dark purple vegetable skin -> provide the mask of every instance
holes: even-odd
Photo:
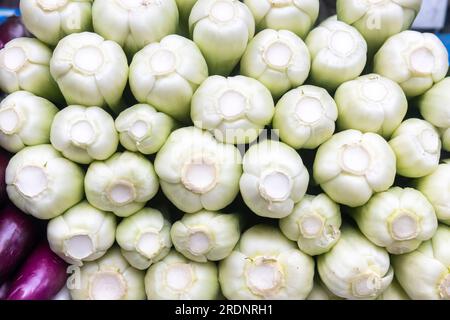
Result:
[[[21,18],[16,16],[11,16],[2,24],[0,26],[0,49],[2,49],[5,45],[7,43],[11,40],[16,38],[28,36],[30,35],[23,24]]]
[[[9,290],[10,284],[8,282],[4,282],[6,283],[0,284],[0,300],[5,300],[7,296],[7,294]]]
[[[0,284],[17,269],[20,264],[33,247],[37,236],[36,227],[32,218],[26,215],[9,203],[0,212]]]
[[[16,8],[19,7],[20,0],[0,0],[0,7]]]
[[[7,296],[7,300],[48,300],[61,290],[67,279],[66,268],[67,270],[67,264],[54,253],[51,250],[47,242],[43,242],[35,249],[25,262],[12,282]]]
[[[8,164],[10,158],[8,154],[0,149],[0,206],[1,208],[4,204],[7,198],[6,191],[5,174],[6,168]]]

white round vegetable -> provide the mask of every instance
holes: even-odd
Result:
[[[171,224],[163,215],[160,211],[150,208],[145,208],[130,216],[123,219],[120,223],[117,228],[116,236],[117,242],[121,248],[122,254],[133,267],[141,270],[145,270],[154,263],[162,259],[169,254],[172,244],[170,236],[170,232]]]
[[[245,4],[237,0],[198,0],[192,9],[189,19],[189,28],[193,41],[197,44],[204,56],[208,64],[210,74],[226,76],[230,74],[243,55],[249,41],[253,38],[255,31],[255,23],[251,12]]]
[[[335,124],[338,114],[337,106],[333,99],[325,89],[309,85],[305,85],[289,91],[281,97],[276,106],[273,121],[273,128],[277,130],[280,138],[283,142],[296,149],[304,148],[307,149],[314,149],[329,139],[333,134],[335,130]]]
[[[122,153],[117,153],[104,162],[100,161],[93,162],[89,167],[86,174],[85,183],[85,187],[86,197],[89,203],[101,210],[110,211],[121,217],[127,217],[143,208],[148,200],[154,197],[158,190],[159,184],[152,163],[147,159],[141,155],[127,151]]]
[[[367,58],[367,45],[364,39],[355,28],[348,25],[343,22],[332,19],[327,19],[310,32],[305,42],[310,52],[312,59],[310,78],[314,84],[332,91],[336,89],[340,84],[358,77],[362,72],[366,64]]]
[[[422,177],[432,173],[438,167],[441,150],[441,142],[439,136],[439,132],[432,125],[425,121],[420,119],[411,118],[404,121],[394,132],[389,143],[397,158],[397,173],[402,176],[414,178]]]
[[[102,36],[106,39],[115,41],[121,46],[130,57],[148,44],[161,40],[164,36],[175,33],[177,29],[179,18],[177,6],[175,0],[160,0],[156,1],[150,0],[97,0],[93,3],[92,12],[93,26],[96,33]]]
[[[40,219],[50,219],[58,216],[82,200],[84,196],[83,183],[84,173],[80,167],[65,158],[49,144],[29,147],[24,148],[12,157],[6,169],[5,178],[9,198],[19,209]]]
[[[385,138],[389,138],[397,127],[401,124],[406,114],[408,107],[408,101],[400,86],[395,82],[387,78],[374,74],[369,74],[357,78],[344,83],[338,88],[335,94],[335,99],[338,109],[338,114],[337,125],[341,130],[350,129],[355,129],[364,132],[372,132],[377,133]]]
[[[51,249],[63,259],[70,264],[82,265],[86,261],[93,261],[103,256],[106,252],[114,243],[115,239],[116,219],[113,214],[96,209],[84,201],[67,210],[64,214],[49,221],[47,228],[47,237]]]
[[[284,30],[277,31],[269,29],[266,29],[257,34],[250,42],[241,60],[240,69],[242,75],[251,77],[257,79],[267,87],[276,99],[292,88],[296,87],[304,83],[308,76],[311,64],[311,58],[308,49],[302,39],[290,31]]]
[[[93,0],[24,0],[20,2],[20,10],[23,22],[27,29],[40,40],[52,46],[56,46],[60,39],[70,34],[92,30],[92,4]]]
[[[450,152],[450,126],[449,128],[440,130],[442,143],[442,147],[445,151]]]
[[[415,31],[404,31],[389,38],[380,49],[374,57],[374,72],[395,81],[401,86],[407,97],[414,97],[422,94],[434,85],[433,84],[443,79],[447,73],[449,65],[448,58],[448,52],[440,40],[434,34],[428,33],[422,33]]]
[[[341,238],[329,252],[319,256],[317,260],[318,270],[321,279],[330,291],[340,297],[348,299],[375,299],[388,287],[393,279],[394,272],[390,264],[389,254],[383,249],[373,244],[368,240],[357,230],[345,224],[341,230]]]
[[[29,38],[17,38],[8,42],[0,52],[0,90],[9,93],[21,90],[27,91],[36,95],[50,100],[54,102],[61,102],[63,99],[57,85],[51,76],[49,67],[52,51],[45,45],[37,39]]]
[[[256,225],[243,233],[240,242],[231,255],[221,262],[219,266],[219,278],[223,294],[229,300],[281,299],[306,299],[313,286],[314,270],[314,260],[299,250],[294,243],[285,238],[278,229],[264,225]]]
[[[208,300],[212,300],[217,298],[220,292],[216,265],[212,262],[200,263],[190,261],[173,250],[169,255],[149,268],[145,277],[145,289],[149,300]]]
[[[127,59],[121,47],[115,42],[106,40],[95,33],[84,32],[68,35],[59,42],[54,51],[50,63],[50,68],[51,74],[56,81],[68,104],[73,105],[98,106],[99,107],[109,106],[114,112],[118,113],[121,106],[121,98],[127,82],[128,76],[128,66]]]
[[[55,117],[51,127],[50,139],[54,148],[58,150],[67,158],[75,162],[83,164],[88,164],[95,160],[106,160],[116,152],[118,146],[119,140],[118,134],[115,127],[113,118],[105,111],[98,107],[86,107],[74,105],[65,108],[58,112]]]
[[[70,291],[71,295],[74,300],[145,300],[144,276],[144,272],[132,268],[123,257],[117,247],[112,247],[103,257],[98,260],[84,264],[78,272],[80,274],[74,274],[75,283],[71,286]]]
[[[0,104],[0,146],[10,152],[16,153],[25,147],[43,144],[49,144],[50,130],[53,119],[58,110],[54,104],[47,100],[25,91],[16,91],[3,99]]]
[[[250,147],[243,158],[243,174],[240,180],[240,190],[244,201],[249,208],[256,214],[260,216],[274,218],[282,218],[287,216],[294,210],[294,205],[302,199],[307,189],[309,180],[309,175],[307,170],[304,165],[300,156],[294,149],[283,143],[270,140],[266,140]]]
[[[310,293],[306,299],[307,300],[340,300],[343,299],[333,294],[323,283],[318,275],[316,275],[315,274],[313,287]]]
[[[393,280],[386,290],[381,293],[378,297],[377,300],[411,300],[411,299],[400,285],[396,279],[395,276]]]
[[[325,194],[320,194],[316,196],[307,195],[298,203],[295,206],[292,213],[279,221],[279,226],[284,235],[289,239],[296,242],[302,251],[310,255],[318,255],[329,251],[336,243],[340,237],[341,215],[339,206]]]
[[[194,127],[187,127],[174,131],[169,137],[164,145],[158,153],[155,160],[155,170],[160,179],[162,191],[171,202],[182,211],[189,213],[193,213],[204,209],[212,211],[221,210],[233,201],[239,192],[239,179],[242,173],[241,162],[241,156],[237,148],[232,145],[217,142],[211,134]]]
[[[239,217],[234,214],[224,214],[202,210],[196,213],[184,215],[181,220],[174,223],[171,230],[171,237],[176,250],[190,260],[198,262],[217,261],[224,259],[231,253],[240,237]]]
[[[211,131],[215,138],[221,142],[236,144],[241,144],[250,143],[257,139],[266,125],[270,124],[274,113],[274,103],[271,95],[268,89],[258,81],[244,76],[238,76],[225,78],[221,76],[212,76],[205,80],[195,93],[192,100],[191,117],[195,126]]]
[[[384,191],[393,185],[396,172],[396,159],[394,154],[388,143],[379,135],[372,133],[362,133],[356,130],[347,130],[336,134],[326,142],[320,146],[317,152],[313,167],[314,177],[315,181],[320,185],[330,198],[339,203],[352,207],[360,206],[366,203],[374,193]]]

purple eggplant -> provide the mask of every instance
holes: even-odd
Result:
[[[5,282],[2,284],[0,284],[0,300],[5,300],[7,296],[8,291],[9,291],[10,284],[9,282]]]
[[[10,157],[4,152],[0,149],[0,207],[4,204],[7,198],[6,193],[5,173]]]
[[[0,283],[2,282],[16,270],[19,265],[33,247],[37,235],[35,226],[32,218],[26,215],[9,203],[7,206],[0,211]]]
[[[23,24],[21,18],[16,16],[12,16],[7,18],[7,19],[4,23],[0,25],[0,49],[2,49],[10,40],[21,37],[25,37],[30,35]]]
[[[66,283],[67,276],[66,272],[67,264],[60,258],[56,254],[52,252],[47,242],[43,242],[32,253],[23,265],[12,282],[7,296],[7,300],[46,300],[50,299],[58,293]]]

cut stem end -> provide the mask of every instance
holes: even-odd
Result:
[[[362,146],[358,144],[352,145],[346,145],[342,150],[340,160],[342,169],[348,172],[358,175],[363,175],[370,166],[370,155],[368,151]]]
[[[194,276],[192,268],[189,264],[179,263],[168,267],[165,277],[168,287],[177,292],[182,292],[188,290],[191,286],[193,284]]]
[[[417,218],[415,215],[408,212],[398,212],[394,217],[390,223],[389,228],[390,226],[390,231],[392,236],[395,240],[402,241],[415,239],[419,233],[419,223]]]
[[[16,177],[14,184],[18,190],[21,194],[27,197],[35,197],[47,190],[48,186],[48,180],[47,175],[44,168],[37,166],[29,165],[31,166],[25,166],[18,171]]]
[[[84,259],[88,257],[95,252],[93,241],[89,235],[76,235],[69,238],[64,241],[64,250],[66,255],[71,258],[76,260],[80,260]]]
[[[103,52],[98,48],[94,46],[86,46],[77,50],[74,56],[74,65],[77,69],[83,73],[88,74],[93,74],[97,72],[102,66],[104,62]]]
[[[290,177],[284,173],[278,171],[274,171],[265,174],[260,180],[259,188],[261,196],[265,199],[269,201],[283,201],[289,198],[291,193],[292,185],[292,181]]]
[[[265,258],[264,257],[254,260],[248,267],[246,271],[246,277],[247,285],[254,294],[259,295],[265,297],[269,297],[277,293],[277,292],[281,287],[283,283],[284,277],[282,270],[278,263],[276,259]]]
[[[263,58],[267,65],[273,68],[278,69],[283,69],[288,67],[292,59],[293,53],[290,47],[282,41],[277,41],[273,43],[264,51]]]
[[[213,189],[217,183],[218,171],[217,167],[212,163],[208,161],[202,160],[198,161],[192,161],[188,163],[183,167],[181,179],[184,186],[189,190],[195,193],[202,194],[207,192]]]
[[[106,271],[104,272],[100,272],[94,275],[90,285],[90,298],[93,300],[119,300],[123,299],[126,293],[126,283],[123,277],[120,273],[111,271]]]
[[[296,114],[299,120],[304,123],[309,125],[313,124],[321,119],[324,113],[323,107],[321,103],[318,99],[310,97],[304,97],[297,103],[296,108]]]
[[[313,214],[304,216],[300,219],[299,224],[299,228],[301,233],[304,238],[311,239],[317,238],[321,236],[323,232],[324,226],[324,219],[319,215],[315,213]]]
[[[121,206],[128,204],[132,202],[136,199],[136,192],[133,184],[127,181],[119,181],[111,185],[107,193],[110,200],[112,202],[116,205]]]
[[[21,115],[15,109],[11,108],[5,108],[1,110],[0,111],[0,129],[4,134],[9,135],[16,134],[19,130],[23,121]]]
[[[218,101],[218,105],[220,113],[221,113],[223,118],[227,120],[234,120],[240,117],[244,114],[246,109],[247,101],[246,97],[239,92],[235,90],[229,90],[222,94]]]
[[[158,232],[150,231],[142,234],[138,239],[136,244],[136,248],[139,253],[149,259],[153,259],[155,257],[160,253],[161,249],[161,240]]]
[[[189,252],[194,255],[196,256],[198,255],[202,255],[206,254],[209,250],[211,245],[211,238],[208,233],[208,232],[201,230],[195,230],[189,235],[188,248]]]
[[[15,72],[21,69],[27,62],[27,56],[23,48],[19,47],[11,47],[5,49],[3,57],[3,64],[5,68],[11,72]]]

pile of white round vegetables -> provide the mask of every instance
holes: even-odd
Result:
[[[79,269],[79,282],[68,289],[74,299],[450,299],[450,158],[450,92],[448,52],[435,35],[408,30],[420,8],[422,0],[336,0],[337,15],[318,23],[320,0],[23,0],[20,7],[25,25],[36,38],[14,38],[0,52],[0,89],[9,94],[0,104],[0,146],[14,154],[6,169],[7,196],[20,210],[40,219],[48,219],[47,235],[52,251]]]

